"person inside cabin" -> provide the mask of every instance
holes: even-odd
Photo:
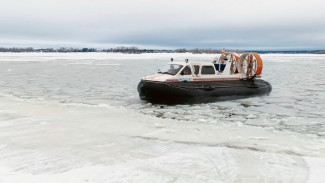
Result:
[[[173,65],[170,65],[170,68],[167,72],[167,73],[172,74],[174,71],[175,70]]]
[[[220,56],[219,60],[219,64],[216,64],[216,69],[220,72],[222,73],[224,70],[227,63],[228,57],[227,59],[227,55],[224,55],[224,54]]]
[[[191,70],[189,66],[186,66],[181,73],[183,75],[191,75]]]

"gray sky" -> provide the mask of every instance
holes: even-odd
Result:
[[[265,49],[325,49],[325,0],[247,0],[243,1],[227,0],[199,0],[195,1],[187,0],[0,0],[0,47],[24,47],[28,46],[39,47],[88,47],[107,48],[119,46],[137,46],[141,48],[202,48]]]

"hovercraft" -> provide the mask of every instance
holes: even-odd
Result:
[[[260,79],[263,67],[263,63],[259,54],[255,53],[244,53],[240,55],[234,52],[225,52],[218,58],[216,57],[213,62],[189,62],[187,58],[184,62],[174,62],[172,58],[171,61],[164,70],[159,70],[156,74],[143,77],[138,85],[138,90],[140,99],[155,103],[177,104],[180,103],[202,103],[223,100],[229,100],[260,95],[266,95],[270,93],[272,89],[271,83]]]

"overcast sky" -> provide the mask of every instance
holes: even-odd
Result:
[[[0,47],[25,47],[29,46],[41,48],[50,47],[88,47],[107,48],[119,46],[137,46],[141,48],[212,48],[217,49],[222,48],[245,49],[325,49],[325,0],[248,0],[242,1],[236,0],[198,0],[194,1],[188,0],[0,0]]]

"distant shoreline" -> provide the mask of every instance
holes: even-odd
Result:
[[[177,49],[171,50],[173,49],[140,49],[136,47],[121,47],[104,49],[90,48],[67,48],[63,47],[59,48],[46,48],[38,49],[30,47],[25,47],[21,48],[17,47],[8,48],[0,47],[0,52],[21,53],[31,52],[32,53],[36,52],[49,53],[79,53],[86,52],[84,53],[93,52],[116,53],[132,54],[153,53],[181,53],[204,54],[218,54],[222,53],[223,49],[201,49],[197,48],[193,49],[187,49],[183,48]],[[239,53],[248,52],[256,52],[262,54],[274,53],[277,54],[325,54],[325,50],[246,50],[224,49],[224,51],[229,52],[235,52]]]

